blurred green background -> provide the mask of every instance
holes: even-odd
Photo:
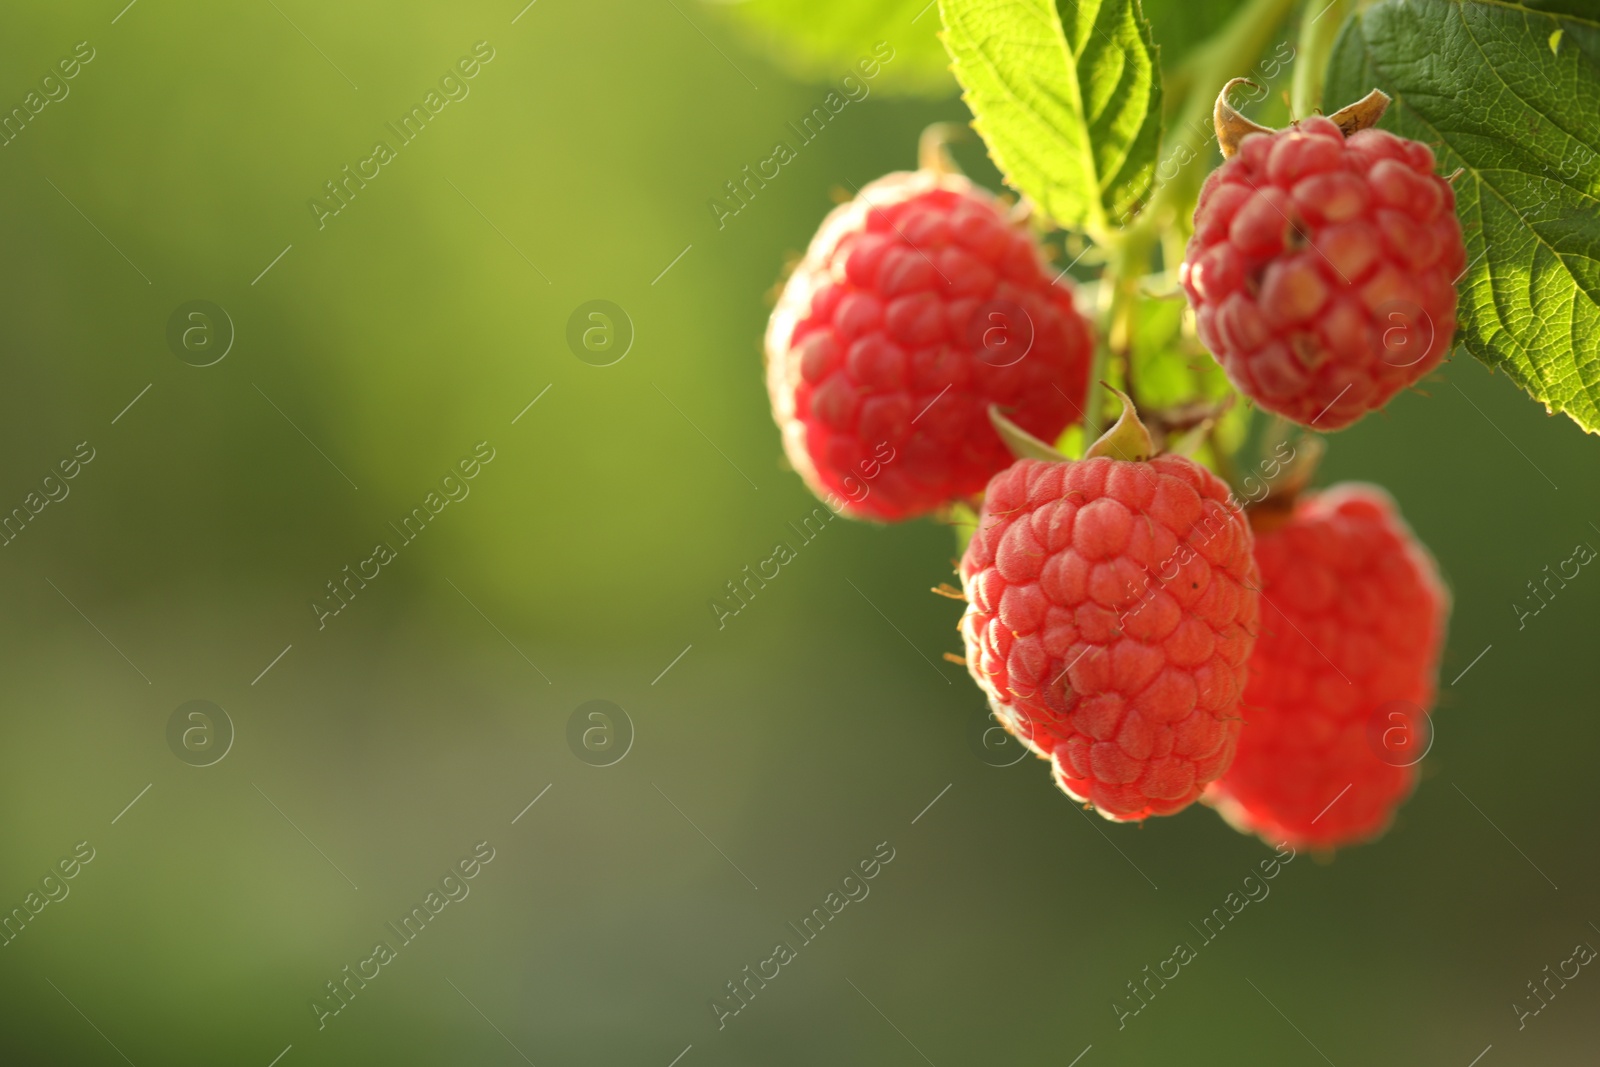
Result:
[[[708,605],[815,503],[782,463],[759,372],[768,291],[841,188],[910,165],[925,123],[966,117],[960,100],[895,97],[887,73],[720,230],[706,203],[827,94],[830,76],[786,62],[724,6],[682,1],[318,5],[292,0],[231,4],[73,2],[9,6],[0,19],[0,106],[18,106],[81,40],[95,55],[1,152],[0,508],[18,507],[84,441],[95,456],[1,551],[0,909],[18,908],[83,840],[95,857],[0,950],[0,1062],[36,1064],[748,1064],[1462,1064],[1596,1063],[1600,980],[1586,970],[1519,1031],[1512,1004],[1581,940],[1600,946],[1595,625],[1600,579],[1585,572],[1520,631],[1513,603],[1581,541],[1600,547],[1600,446],[1466,357],[1332,443],[1324,476],[1381,481],[1438,556],[1457,597],[1426,780],[1386,839],[1325,862],[1301,856],[1122,1031],[1112,1006],[1271,852],[1199,807],[1139,828],[1104,825],[1056,793],[1042,764],[983,750],[980,692],[949,662],[960,607],[927,592],[951,575],[951,530],[833,523],[720,631]],[[483,441],[495,459],[323,629],[309,605]],[[310,1005],[483,840],[495,859],[324,1028]],[[895,857],[821,935],[720,1029],[710,1005],[884,841]],[[483,40],[494,58],[320,230],[308,205]],[[224,307],[236,337],[220,363],[195,368],[168,348],[168,318],[193,299]],[[223,759],[197,768],[168,746],[173,710],[196,698],[222,706],[236,734]],[[609,367],[579,360],[565,338],[574,309],[600,298],[624,309],[634,341]],[[610,767],[581,762],[567,738],[575,709],[597,699],[625,710],[632,746]],[[877,35],[908,60],[928,55],[938,13],[908,5]],[[978,146],[964,145],[961,162],[994,185]]]

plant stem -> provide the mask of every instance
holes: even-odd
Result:
[[[1085,446],[1097,438],[1103,429],[1100,412],[1110,398],[1101,387],[1101,382],[1109,377],[1110,356],[1109,327],[1115,308],[1115,265],[1107,265],[1097,290],[1096,319],[1101,328],[1097,329],[1082,420]]]
[[[1160,234],[1149,230],[1130,230],[1125,239],[1112,248],[1107,272],[1110,280],[1110,306],[1106,321],[1106,344],[1110,353],[1116,357],[1122,371],[1122,387],[1137,404],[1138,398],[1134,389],[1133,354],[1133,337],[1136,326],[1135,317],[1142,284],[1150,270],[1153,251],[1159,242]]]
[[[1345,20],[1354,5],[1353,0],[1311,0],[1302,16],[1296,53],[1296,63],[1291,90],[1291,116],[1297,120],[1305,118],[1320,108],[1328,58]]]
[[[1295,4],[1295,0],[1251,0],[1228,21],[1218,33],[1196,49],[1182,64],[1180,77],[1187,88],[1185,101],[1170,129],[1165,159],[1178,161],[1178,173],[1159,184],[1140,217],[1124,233],[1126,239],[1138,244],[1134,231],[1158,231],[1173,223],[1172,217],[1189,202],[1198,186],[1197,171],[1190,165],[1198,161],[1215,135],[1211,118],[1216,93],[1232,77],[1249,75],[1250,69]]]
[[[1251,0],[1212,38],[1201,46],[1183,63],[1181,77],[1187,91],[1168,140],[1168,159],[1178,161],[1178,171],[1170,178],[1159,182],[1148,204],[1132,226],[1107,236],[1104,242],[1108,259],[1106,275],[1110,291],[1109,307],[1104,323],[1106,348],[1131,360],[1131,344],[1139,286],[1152,267],[1153,252],[1179,223],[1196,193],[1201,172],[1195,165],[1214,133],[1210,116],[1215,93],[1228,79],[1252,66],[1296,0]],[[1189,227],[1182,219],[1185,235]]]
[[[1132,358],[1132,340],[1140,286],[1151,270],[1154,251],[1165,242],[1169,253],[1182,245],[1170,232],[1176,225],[1186,238],[1189,226],[1187,217],[1204,171],[1197,164],[1214,136],[1211,115],[1215,94],[1230,77],[1247,74],[1297,0],[1250,0],[1211,38],[1197,48],[1174,74],[1172,83],[1182,86],[1183,100],[1163,146],[1168,161],[1176,161],[1177,171],[1164,181],[1158,168],[1156,188],[1144,210],[1130,227],[1095,237],[1107,254],[1101,338],[1097,346],[1091,389],[1109,369],[1110,356],[1122,356],[1125,376]],[[1086,433],[1091,432],[1090,418],[1086,417]]]

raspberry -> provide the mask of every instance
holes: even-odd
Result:
[[[1194,215],[1195,229],[1179,274],[1196,316],[1197,332],[1235,386],[1264,408],[1321,431],[1350,425],[1429,373],[1449,350],[1456,323],[1455,281],[1465,266],[1465,251],[1450,185],[1434,174],[1434,156],[1427,146],[1375,128],[1350,129],[1375,120],[1388,100],[1379,94],[1332,117],[1313,116],[1286,130],[1249,133],[1237,142],[1237,150],[1206,180]],[[1218,130],[1226,149],[1225,122],[1244,121],[1219,97]],[[1368,109],[1352,119],[1345,116],[1365,104]]]
[[[1075,463],[1021,459],[990,481],[978,526],[959,568],[969,606],[961,621],[969,671],[986,693],[997,718],[1037,756],[1051,759],[1058,784],[1070,797],[1093,804],[1108,820],[1129,821],[1176,812],[1191,803],[1231,762],[1239,731],[1238,704],[1256,626],[1257,597],[1252,533],[1223,482],[1188,459],[1167,455],[1137,463],[1099,455]]]
[[[839,498],[837,510],[856,517],[898,521],[934,510],[955,499],[974,496],[1011,458],[986,416],[989,404],[999,404],[1027,431],[1050,441],[1080,416],[1092,354],[1092,338],[1065,285],[1054,284],[1038,244],[998,199],[957,174],[926,168],[883,176],[829,215],[784,289],[766,332],[767,386],[789,460],[818,496]]]
[[[1262,618],[1243,703],[1245,722],[1232,768],[1206,791],[1206,798],[1239,830],[1259,834],[1266,842],[1332,848],[1380,836],[1417,780],[1415,761],[1420,719],[1434,701],[1436,667],[1450,601],[1430,555],[1406,526],[1388,495],[1378,487],[1347,483],[1300,499],[1277,529],[1257,529],[1256,556],[1261,578]]]

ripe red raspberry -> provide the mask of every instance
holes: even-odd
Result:
[[[989,404],[1000,404],[1023,429],[1050,441],[1081,415],[1092,351],[1091,332],[1074,307],[1070,288],[1052,282],[1052,273],[1024,223],[1008,219],[1005,204],[959,175],[926,168],[882,177],[829,215],[784,289],[766,334],[767,386],[789,459],[815,493],[840,498],[839,511],[857,517],[896,521],[929,512],[954,499],[974,496],[1011,458],[986,416]]]
[[[1232,383],[1262,407],[1321,431],[1350,425],[1429,373],[1449,350],[1455,328],[1456,280],[1465,265],[1465,252],[1451,186],[1434,174],[1434,156],[1426,145],[1370,127],[1346,135],[1333,119],[1315,115],[1286,130],[1249,133],[1203,186],[1195,213],[1195,231],[1179,276],[1195,310],[1199,339],[1213,352]]]
[[[1058,784],[1070,797],[1092,803],[1106,819],[1129,821],[1182,810],[1229,766],[1240,729],[1238,703],[1256,625],[1257,601],[1252,532],[1223,482],[1188,459],[1167,455],[1143,463],[1101,457],[1071,463],[1020,459],[990,482],[977,530],[959,567],[969,607],[961,622],[970,673],[986,692],[997,718],[1035,754],[1051,760]]]
[[[1277,529],[1258,521],[1256,557],[1261,579],[1261,621],[1242,707],[1245,720],[1233,766],[1205,795],[1237,829],[1258,834],[1270,844],[1333,848],[1380,836],[1414,786],[1427,732],[1423,717],[1434,701],[1437,663],[1450,601],[1431,556],[1406,526],[1388,495],[1377,487],[1347,483],[1300,499]]]

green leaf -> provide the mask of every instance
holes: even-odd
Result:
[[[1564,412],[1588,432],[1600,431],[1600,20],[1505,3],[1446,0],[1382,0],[1346,23],[1331,59],[1325,100],[1337,106],[1379,87],[1395,98],[1381,125],[1432,145],[1444,175],[1463,168],[1455,186],[1470,265],[1459,283],[1460,340],[1481,361],[1501,369],[1550,410]],[[1582,0],[1546,0],[1545,8],[1596,10]]]
[[[1060,225],[1104,235],[1108,219],[1125,219],[1138,209],[1152,182],[1160,136],[1161,81],[1150,29],[1135,0],[940,0],[946,43],[976,126],[1005,179]]]
[[[955,92],[956,84],[949,71],[949,58],[938,39],[938,17],[929,0],[751,0],[741,3],[713,4],[754,50],[762,52],[788,73],[803,80],[827,82],[852,73],[860,78],[859,62],[874,59],[874,49],[883,44],[892,50],[893,59],[882,64],[879,76],[866,83],[872,90],[891,94],[945,97]]]

